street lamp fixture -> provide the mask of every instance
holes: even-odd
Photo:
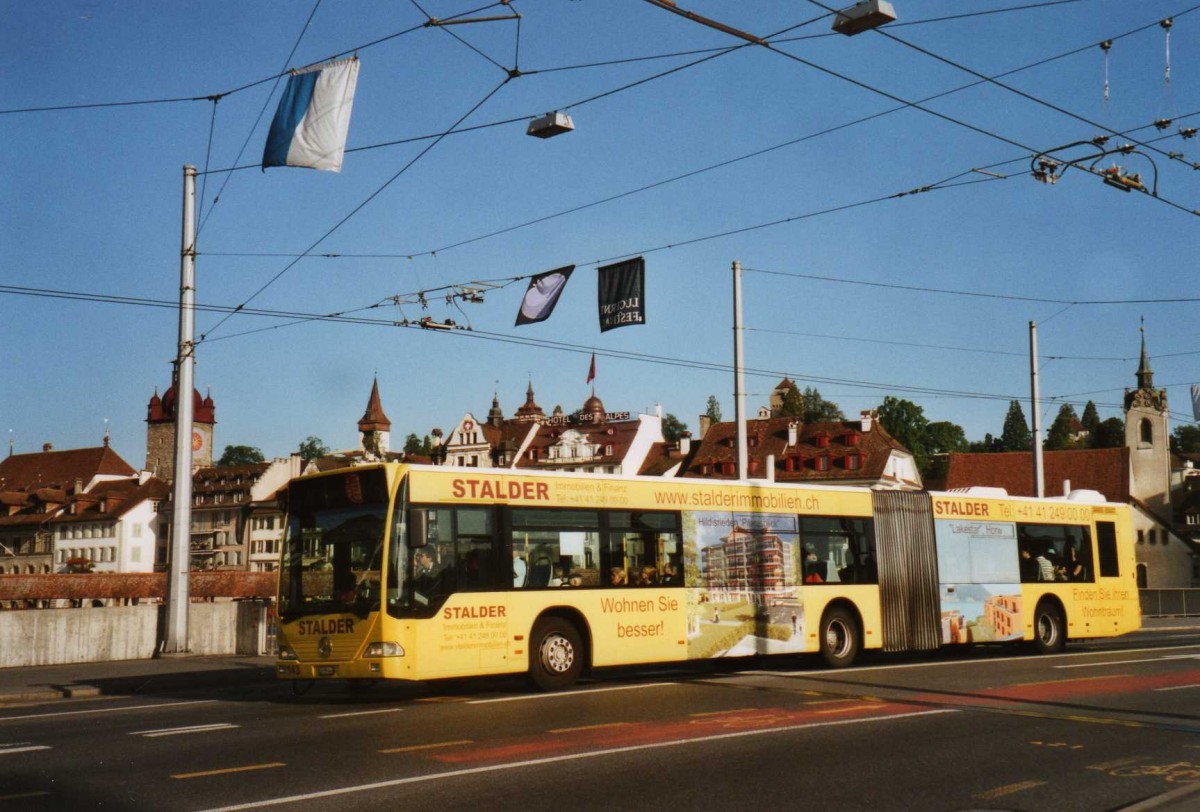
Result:
[[[571,118],[567,113],[555,111],[531,120],[528,126],[527,135],[533,136],[544,139],[574,130],[574,126]]]
[[[852,36],[867,30],[879,27],[896,19],[894,8],[888,0],[865,0],[835,13],[832,29],[837,32],[847,36]]]

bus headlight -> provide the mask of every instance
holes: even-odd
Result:
[[[369,644],[365,652],[365,656],[369,658],[398,657],[402,657],[405,653],[402,647],[397,642],[374,642]]]
[[[279,648],[277,658],[280,660],[299,660],[294,650],[289,645],[280,645]]]

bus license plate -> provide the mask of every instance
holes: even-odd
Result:
[[[317,670],[318,676],[325,677],[330,677],[335,675],[336,671],[336,666],[330,665],[326,665],[322,666],[318,666]]]

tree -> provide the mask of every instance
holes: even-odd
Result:
[[[1114,417],[1101,422],[1092,438],[1092,448],[1118,448],[1125,445],[1125,426],[1122,418]]]
[[[968,451],[971,447],[961,426],[948,421],[939,421],[928,424],[925,433],[925,447],[929,457],[928,467],[920,472],[926,480],[939,480],[944,481],[948,473],[948,454]]]
[[[664,439],[669,443],[673,443],[678,441],[681,434],[687,431],[687,425],[678,419],[675,415],[668,413],[662,418],[662,431]]]
[[[789,385],[783,394],[781,405],[772,415],[772,417],[789,417],[804,420],[806,415],[806,407],[804,397],[795,383],[789,381]]]
[[[216,467],[230,467],[261,463],[265,461],[263,454],[258,448],[244,445],[227,445],[221,457],[216,463]]]
[[[823,422],[836,422],[845,420],[845,416],[837,404],[823,399],[816,387],[807,387],[803,393],[805,420],[810,423]]]
[[[309,461],[321,458],[329,454],[330,450],[321,439],[315,436],[309,436],[305,441],[300,444],[299,453],[300,457],[304,460]]]
[[[1195,453],[1200,452],[1200,426],[1192,425],[1178,425],[1173,433],[1172,440],[1173,450],[1179,453]]]
[[[423,451],[421,439],[414,433],[411,433],[406,436],[403,451],[405,454],[420,455]]]
[[[885,397],[878,409],[878,418],[883,428],[913,455],[919,470],[923,471],[928,467],[929,457],[925,442],[925,433],[930,423],[923,413],[923,408],[912,402],[904,399],[899,399],[889,395]]]
[[[710,395],[707,401],[707,405],[705,414],[713,424],[721,422],[721,409],[718,401],[715,395]]]
[[[1022,409],[1018,401],[1012,400],[1006,416],[1000,440],[1000,446],[1002,451],[1032,451],[1032,435]]]
[[[1085,431],[1088,431],[1088,446],[1093,445],[1095,434],[1101,422],[1094,402],[1089,400],[1085,406],[1080,421]]]
[[[1077,432],[1076,426],[1080,422],[1072,404],[1064,403],[1060,408],[1056,417],[1049,429],[1045,445],[1046,450],[1064,450],[1078,447],[1079,443],[1075,436]]]
[[[985,433],[985,438],[981,441],[971,441],[969,450],[973,453],[987,453],[996,452],[1002,450],[999,439],[995,437],[990,433]]]

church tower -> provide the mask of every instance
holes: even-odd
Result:
[[[177,401],[177,380],[171,385],[160,399],[157,389],[148,404],[147,429],[147,447],[145,469],[164,481],[172,482],[174,478]],[[213,446],[215,419],[215,406],[211,396],[202,398],[198,390],[193,390],[193,429],[192,434],[193,470],[213,466]]]
[[[390,434],[391,422],[383,411],[376,378],[373,383],[367,406],[363,416],[358,423],[358,427],[361,434],[361,449],[368,458],[382,458],[390,451]]]
[[[1172,518],[1169,493],[1170,461],[1167,394],[1165,389],[1154,389],[1153,374],[1147,352],[1143,324],[1139,366],[1136,374],[1137,390],[1125,390],[1124,404],[1125,412],[1125,442],[1129,451],[1131,471],[1130,491],[1133,496],[1146,504],[1160,517],[1168,521]]]

